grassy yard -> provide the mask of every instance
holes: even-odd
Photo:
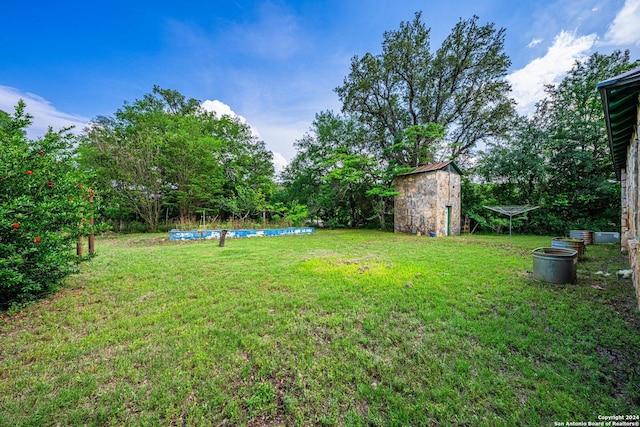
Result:
[[[319,231],[315,235],[229,240],[222,249],[214,242],[168,242],[165,235],[136,235],[98,239],[96,257],[56,295],[17,312],[0,314],[0,425],[251,425],[503,425],[550,426],[557,422],[598,421],[598,415],[631,415],[640,413],[640,313],[635,307],[631,281],[614,278],[616,270],[627,266],[616,245],[590,246],[579,265],[577,285],[549,285],[532,280],[532,248],[550,245],[550,237],[467,236],[436,239],[371,231]],[[598,270],[613,272],[611,277],[592,275]]]

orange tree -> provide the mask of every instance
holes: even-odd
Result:
[[[25,113],[25,104],[20,100],[12,116],[0,110],[0,308],[6,308],[15,303],[22,303],[46,294],[55,289],[65,277],[77,270],[78,260],[73,249],[77,238],[89,231],[89,216],[91,212],[93,192],[83,184],[86,178],[75,167],[73,143],[75,138],[67,129],[56,132],[50,129],[44,137],[32,141],[27,138],[25,130],[31,121],[31,116]]]

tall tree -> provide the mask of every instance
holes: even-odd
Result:
[[[159,136],[162,132],[158,123],[164,123],[164,110],[154,99],[148,97],[131,105],[126,105],[115,113],[115,118],[99,117],[90,125],[81,151],[83,155],[83,163],[96,173],[98,181],[106,195],[110,195],[142,218],[148,225],[152,232],[156,231],[159,223],[166,183],[161,169],[163,146],[163,141]]]
[[[547,98],[539,104],[539,113],[545,117],[546,133],[545,150],[548,154],[547,172],[549,179],[546,189],[547,203],[551,203],[555,199],[566,200],[566,207],[557,207],[562,213],[562,217],[579,225],[595,227],[593,219],[600,218],[600,227],[617,227],[619,220],[619,194],[617,186],[611,184],[611,180],[615,179],[610,154],[602,107],[596,87],[597,83],[637,66],[639,62],[631,63],[628,51],[624,52],[618,50],[607,56],[596,52],[585,60],[577,62],[560,84],[547,87]]]
[[[511,122],[511,129],[506,137],[488,144],[488,149],[479,153],[479,163],[474,172],[479,175],[487,182],[498,184],[494,191],[501,201],[501,204],[539,204],[541,194],[548,182],[547,173],[547,156],[545,143],[547,135],[541,127],[540,117],[537,115],[530,118],[524,117],[519,117]]]
[[[336,90],[343,104],[343,111],[351,114],[367,127],[372,134],[371,149],[385,160],[399,164],[412,166],[429,161],[435,152],[441,157],[455,158],[469,153],[477,143],[502,135],[506,130],[506,119],[513,115],[513,102],[508,96],[510,87],[505,78],[510,61],[504,51],[505,29],[495,29],[493,24],[479,25],[477,16],[459,22],[434,54],[430,48],[430,31],[421,20],[421,13],[416,13],[413,22],[401,22],[399,30],[384,32],[382,54],[376,55],[369,53],[352,59],[350,73]],[[445,146],[439,146],[439,139],[428,133],[416,132],[412,134],[412,144],[401,144],[408,128],[434,124],[446,129]]]

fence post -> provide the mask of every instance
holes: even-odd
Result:
[[[88,237],[88,246],[89,254],[92,255],[95,253],[95,238],[94,233],[92,227],[92,230]],[[94,223],[93,217],[90,221],[90,225],[93,227]]]

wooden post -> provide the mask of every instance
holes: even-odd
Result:
[[[77,238],[77,251],[76,251],[78,256],[83,256],[83,240],[81,236]]]
[[[93,228],[94,222],[93,212],[92,210],[91,217],[89,223],[91,227],[91,231],[88,237],[88,246],[89,254],[92,255],[95,253],[95,240]],[[93,203],[94,198],[92,194],[89,199],[90,203]]]
[[[224,247],[226,235],[228,230],[222,230],[219,243],[219,247]]]
[[[92,230],[88,237],[88,246],[89,254],[92,255],[95,253],[95,239],[93,229]],[[94,224],[94,220],[92,217],[90,220],[90,225],[93,226]]]
[[[470,233],[470,219],[468,215],[466,213],[464,222],[463,231],[465,233]]]

